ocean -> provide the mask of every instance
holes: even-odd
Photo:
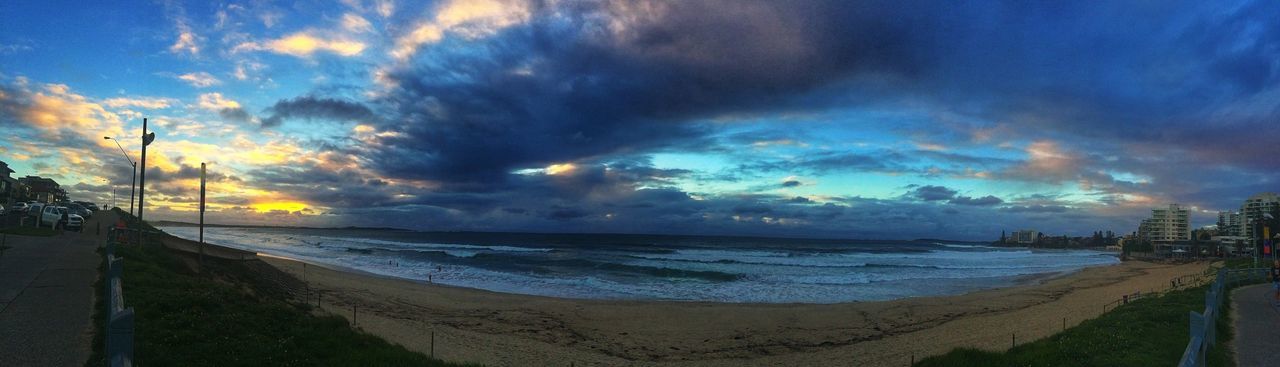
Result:
[[[874,241],[783,239],[692,236],[506,234],[502,233],[443,233],[388,230],[304,229],[216,227],[204,229],[207,243],[388,276],[500,292],[569,298],[774,303],[832,303],[960,294],[985,289],[1016,285],[1029,279],[1064,274],[1088,267],[1118,264],[1118,258],[1112,253],[1088,250],[1058,250],[994,247],[977,244],[934,241]],[[197,239],[197,227],[167,226],[159,228],[178,237]]]

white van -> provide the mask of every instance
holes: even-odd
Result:
[[[69,209],[67,207],[47,205],[43,208],[39,222],[39,226],[43,226],[47,225],[54,229],[60,226],[65,229],[78,231],[83,229],[83,218],[78,215],[69,213]]]

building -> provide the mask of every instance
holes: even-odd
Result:
[[[1218,223],[1217,221],[1218,232],[1220,236],[1239,236],[1243,229],[1241,225],[1242,219],[1241,213],[1237,211],[1220,211],[1218,214]]]
[[[1143,221],[1139,228],[1139,234],[1152,243],[1163,243],[1167,244],[1179,241],[1189,241],[1191,234],[1189,216],[1189,211],[1177,204],[1171,204],[1166,207],[1152,209],[1152,217]]]
[[[67,201],[66,193],[55,180],[36,176],[27,176],[19,179],[20,184],[25,186],[25,196],[29,199],[44,203],[55,203]]]
[[[1139,226],[1135,235],[1135,239],[1146,241],[1149,240],[1149,236],[1151,231],[1152,225],[1152,220],[1149,218],[1141,221]]]
[[[11,177],[11,174],[15,172],[7,166],[9,165],[6,162],[0,161],[0,204],[7,206],[18,199],[17,197],[19,192],[19,184],[17,180]]]
[[[1012,232],[1011,237],[1009,241],[1020,244],[1033,244],[1038,240],[1040,236],[1040,232],[1033,230],[1021,230]]]
[[[1256,222],[1262,218],[1264,213],[1269,213],[1280,208],[1280,196],[1274,193],[1264,192],[1252,196],[1245,201],[1242,205],[1239,213],[1240,217],[1240,227],[1239,236],[1251,238],[1256,238],[1261,234],[1255,235],[1254,231]]]

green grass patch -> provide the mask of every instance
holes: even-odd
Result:
[[[62,231],[43,227],[33,227],[22,226],[18,227],[13,227],[2,229],[0,229],[0,233],[13,235],[30,236],[38,236],[47,237],[54,236],[60,233]]]
[[[189,255],[171,252],[149,243],[146,247],[118,246],[116,255],[125,258],[123,276],[126,307],[133,307],[136,313],[135,336],[135,365],[221,366],[454,366],[389,343],[375,336],[353,330],[343,318],[335,316],[315,316],[309,306],[290,301],[279,287],[263,279],[264,263],[208,260],[202,272],[193,271]],[[89,365],[101,365],[103,340],[99,335],[95,340],[95,354]],[[105,312],[98,311],[96,329],[101,330]],[[106,307],[99,301],[98,308]]]
[[[919,361],[915,366],[1122,366],[1165,366],[1177,364],[1189,341],[1189,311],[1203,312],[1206,286],[1166,293],[1162,296],[1137,300],[1051,337],[1015,347],[1005,352],[993,352],[962,348],[954,350],[945,355],[930,357]],[[1219,343],[1207,356],[1209,366],[1231,366],[1235,364],[1224,348],[1229,342],[1231,328],[1225,316],[1217,320]]]

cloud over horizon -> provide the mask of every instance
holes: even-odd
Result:
[[[0,158],[30,174],[53,175],[102,200],[102,180],[119,183],[119,150],[99,137],[137,131],[141,117],[151,117],[157,133],[155,180],[164,217],[189,217],[190,167],[215,161],[224,218],[313,224],[395,226],[419,229],[693,233],[893,238],[944,237],[987,240],[1003,229],[1034,228],[1053,233],[1129,232],[1152,207],[1175,201],[1197,207],[1196,224],[1209,224],[1212,211],[1232,209],[1255,192],[1279,190],[1280,164],[1269,141],[1280,140],[1280,27],[1274,17],[1280,5],[1264,1],[1079,4],[1034,4],[999,1],[948,3],[885,1],[634,1],[558,2],[503,0],[478,2],[444,1],[389,6],[320,6],[283,9],[253,2],[160,7],[133,3],[138,15],[169,19],[167,27],[87,25],[81,59],[139,53],[157,56],[119,68],[96,65],[50,68],[39,57],[61,57],[39,46],[67,41],[31,33],[22,19],[1,26],[0,44],[35,45],[0,62],[0,124],[15,132],[0,147]],[[94,34],[148,34],[120,44],[125,51],[94,47]],[[49,10],[30,4],[14,12],[33,19]],[[135,17],[107,7],[103,16]]]

